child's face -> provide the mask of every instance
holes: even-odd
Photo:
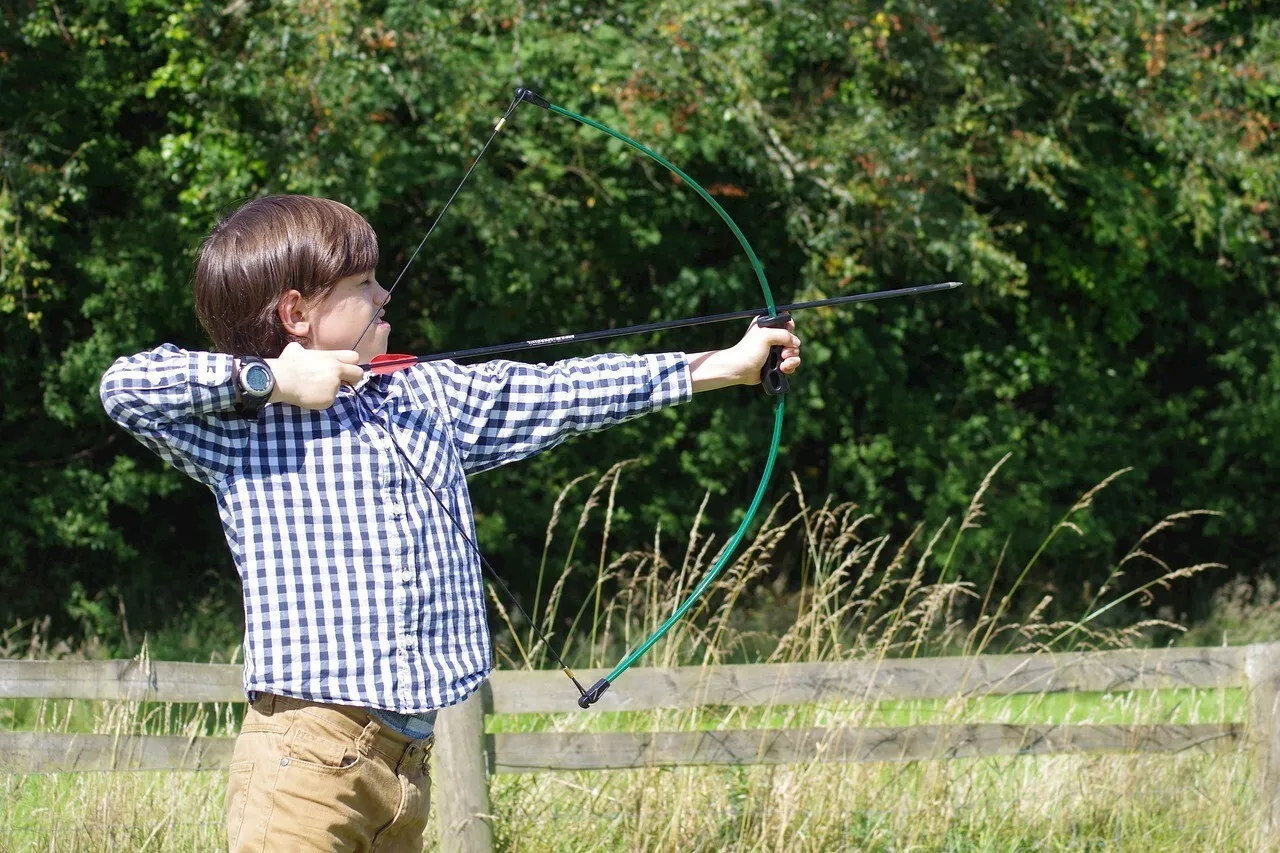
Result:
[[[356,350],[365,363],[375,356],[387,353],[390,324],[380,317],[390,294],[379,285],[372,270],[343,278],[321,299],[308,305],[306,313],[310,328],[308,337],[310,348],[322,350]],[[367,326],[369,330],[355,343],[357,337]],[[370,320],[376,316],[378,320],[370,326]]]

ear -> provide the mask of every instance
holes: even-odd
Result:
[[[307,315],[307,305],[305,299],[297,289],[290,289],[280,296],[277,305],[277,315],[286,334],[295,339],[305,340],[310,336],[310,325]]]

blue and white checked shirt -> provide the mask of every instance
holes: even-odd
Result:
[[[343,388],[332,408],[318,412],[285,405],[266,406],[254,421],[236,416],[232,356],[164,347],[116,361],[102,378],[101,397],[108,415],[161,457],[213,490],[229,547],[242,580],[246,619],[244,689],[413,714],[457,703],[478,688],[493,667],[479,559],[391,443],[389,430],[474,541],[475,532],[465,474],[501,466],[554,446],[575,433],[597,429],[689,399],[692,386],[684,354],[637,356],[606,355],[536,366],[504,361],[468,366],[438,361],[386,376],[367,377],[356,389]]]

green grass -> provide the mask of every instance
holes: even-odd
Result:
[[[0,849],[8,853],[43,851],[207,851],[224,850],[226,843],[221,814],[225,784],[223,773],[115,772],[111,773],[56,774],[32,776],[0,775]]]
[[[534,732],[561,729],[568,720],[576,731],[605,732],[652,731],[655,721],[678,726],[677,730],[712,730],[726,728],[760,728],[847,725],[872,726],[905,726],[935,723],[994,722],[1017,724],[1141,724],[1240,723],[1247,718],[1246,695],[1242,689],[1176,689],[1125,693],[1078,692],[978,697],[966,700],[960,709],[953,700],[889,701],[857,705],[846,703],[753,707],[702,706],[695,711],[614,712],[598,711],[576,717],[548,714],[494,715],[487,717],[486,730],[490,733]]]
[[[1219,753],[1057,755],[866,764],[807,763],[782,766],[692,767],[505,775],[491,779],[492,824],[499,849],[514,851],[911,851],[1256,850],[1259,814],[1251,757],[1243,748]],[[849,505],[802,506],[796,516],[783,520],[779,509],[694,611],[654,648],[645,665],[871,660],[941,654],[1026,653],[1139,647],[1179,627],[1140,616],[1149,588],[1195,574],[1206,566],[1168,567],[1156,578],[1127,585],[1129,564],[1153,552],[1156,536],[1194,514],[1166,518],[1138,541],[1078,619],[1052,622],[1047,598],[1017,613],[1018,591],[1057,535],[1080,531],[1073,519],[1087,511],[1098,488],[1079,499],[1050,530],[1041,549],[995,592],[963,582],[964,534],[980,520],[987,477],[961,523],[898,542],[866,533],[867,517]],[[1243,690],[1184,690],[1113,693],[1053,693],[946,700],[551,715],[512,715],[488,718],[489,732],[581,731],[636,732],[993,722],[1021,724],[1229,723],[1247,718]],[[221,850],[224,773],[117,773],[0,776],[0,851]],[[550,567],[562,501],[550,525],[536,612],[548,629],[574,621],[568,658],[577,667],[612,662],[663,619],[715,557],[715,547],[694,530],[682,565],[666,565],[659,552],[617,555],[608,552],[608,526],[618,468],[606,474],[586,501],[558,570]],[[0,725],[33,730],[234,735],[240,706],[0,701]],[[514,624],[498,602],[498,654],[510,668],[542,667],[547,653],[532,644],[528,626]],[[795,531],[806,541],[805,589],[786,595],[766,584],[779,547]],[[565,577],[591,571],[609,595],[561,612]],[[605,508],[600,554],[585,560],[575,555],[593,508]],[[1123,625],[1114,620],[1120,610],[1137,616]]]
[[[1170,849],[1228,849],[1215,845],[1241,839],[1251,830],[1251,769],[1246,754],[1049,756],[922,762],[911,764],[659,769],[498,776],[491,781],[500,845],[515,850],[736,849],[856,850],[861,849],[1017,850],[1150,849],[1149,844],[1170,845]],[[1245,718],[1244,696],[1241,690],[1166,690],[1129,693],[1037,694],[967,700],[962,707],[941,701],[884,702],[866,706],[838,705],[489,717],[489,732],[565,730],[615,732],[861,724],[882,726],[981,721],[1056,723],[1231,722]],[[215,850],[221,848],[222,773],[123,772],[0,777],[0,851],[65,850]],[[233,733],[238,709],[200,716],[183,707],[59,700],[25,719],[55,723],[58,731],[100,731],[123,719],[125,731]],[[789,828],[784,838],[768,836],[778,821]]]

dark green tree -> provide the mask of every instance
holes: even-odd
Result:
[[[784,463],[811,493],[852,498],[902,528],[960,513],[986,471],[1012,453],[988,499],[988,525],[970,540],[960,570],[981,583],[1003,547],[1023,559],[1076,496],[1117,469],[1132,466],[1093,510],[1086,538],[1061,540],[1042,562],[1035,583],[1058,588],[1065,604],[1152,520],[1179,508],[1214,507],[1224,516],[1163,552],[1169,559],[1221,558],[1239,572],[1274,571],[1279,548],[1280,309],[1276,309],[1280,21],[1260,2],[813,2],[808,4],[481,2],[467,4],[198,2],[25,0],[0,12],[0,357],[4,360],[0,495],[10,515],[0,540],[0,624],[43,613],[84,614],[81,604],[113,590],[138,624],[154,624],[232,575],[208,492],[168,470],[104,419],[96,380],[114,357],[162,342],[206,347],[189,305],[193,250],[220,214],[261,193],[300,192],[336,197],[368,215],[382,239],[384,281],[394,277],[519,83],[647,142],[711,188],[749,234],[784,301],[955,278],[969,286],[944,297],[801,316],[807,367],[793,394]],[[499,139],[395,296],[396,348],[422,352],[746,306],[757,300],[746,261],[720,222],[689,190],[601,135],[525,105]],[[685,531],[706,489],[714,492],[709,530],[725,530],[755,480],[769,409],[747,392],[728,393],[590,438],[473,483],[483,543],[518,588],[531,584],[525,554],[538,552],[558,485],[632,455],[646,460],[625,478],[614,538],[620,548],[650,542],[654,523]],[[732,341],[721,328],[620,343],[619,347],[705,349]]]

